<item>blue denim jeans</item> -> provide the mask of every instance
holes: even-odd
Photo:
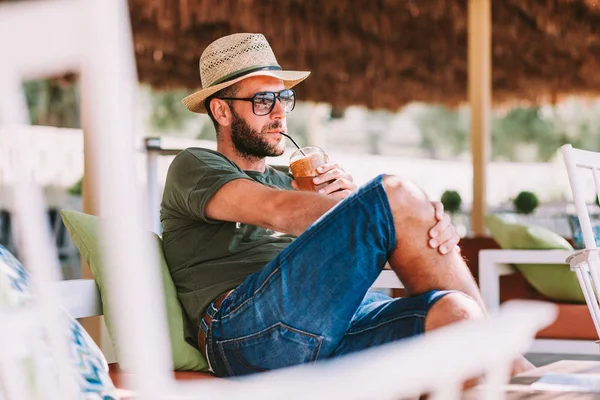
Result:
[[[214,318],[210,328],[202,321],[200,329],[207,331],[207,355],[213,371],[219,376],[236,376],[313,362],[424,333],[424,318],[432,305],[450,291],[435,291],[412,297],[397,299],[369,291],[395,247],[396,237],[392,214],[382,182],[383,176],[379,176],[361,188],[324,215],[312,225],[289,246],[259,271],[251,275],[225,299],[217,312],[211,304],[207,311]]]

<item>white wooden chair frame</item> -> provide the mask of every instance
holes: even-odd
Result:
[[[584,240],[585,249],[577,251],[567,259],[572,271],[576,273],[599,338],[600,336],[600,309],[598,296],[600,295],[600,271],[598,250],[586,202],[584,196],[584,183],[581,179],[581,172],[588,170],[592,173],[596,196],[600,196],[600,153],[573,148],[569,143],[561,147],[562,152],[573,197]],[[600,340],[595,342],[599,344]]]
[[[103,315],[103,311],[101,299],[96,282],[92,279],[75,279],[73,280],[59,281],[54,283],[57,290],[61,305],[75,318],[79,319],[82,318]],[[384,270],[373,285],[372,288],[402,288],[403,286],[393,271],[389,270]]]
[[[502,316],[499,309],[492,321],[473,321],[448,327],[418,340],[392,344],[337,360],[324,362],[310,367],[302,366],[276,371],[241,380],[243,388],[226,384],[207,381],[197,384],[181,382],[178,389],[179,398],[196,398],[194,391],[202,390],[201,398],[232,399],[240,397],[262,399],[299,398],[329,399],[336,395],[335,386],[343,382],[347,385],[343,398],[398,398],[402,396],[413,396],[431,389],[438,399],[460,399],[460,376],[464,376],[465,367],[473,376],[481,372],[487,373],[487,382],[478,388],[469,398],[498,399],[504,398],[502,386],[508,381],[508,366],[515,355],[526,350],[532,337],[538,329],[550,323],[555,317],[556,311],[552,305],[535,302],[512,302]],[[54,282],[60,302],[74,318],[98,316],[103,314],[101,299],[95,282],[89,279]],[[387,365],[394,365],[400,357],[404,360],[425,360],[421,363],[410,362],[409,368],[403,369],[403,388],[392,389],[383,370],[371,376],[368,383],[364,381],[366,371],[377,365],[379,369]],[[454,362],[432,366],[424,359],[433,354],[443,355]],[[435,386],[426,383],[433,367],[436,371],[436,375],[445,377]],[[380,283],[398,281],[391,271],[384,271],[378,280]],[[500,346],[489,346],[490,341],[497,343],[507,341],[514,350],[508,351],[505,343]],[[489,367],[477,367],[473,359],[485,360]],[[348,387],[348,382],[356,382],[355,388]],[[367,385],[368,389],[356,392]]]
[[[500,307],[500,277],[517,273],[519,273],[511,264],[538,264],[542,263],[553,264],[568,264],[567,259],[575,253],[570,250],[488,250],[479,251],[479,281],[482,298],[491,314],[499,311]],[[528,352],[535,353],[564,354],[598,355],[598,347],[593,341],[587,340],[557,339],[535,339]]]
[[[562,250],[482,250],[479,254],[479,265],[480,287],[484,301],[491,312],[496,311],[500,305],[499,282],[501,276],[517,272],[510,264],[537,264],[541,263],[558,264],[567,263],[576,274],[598,336],[600,337],[600,308],[597,295],[600,291],[600,284],[599,257],[586,202],[583,196],[583,183],[581,179],[580,169],[591,170],[596,190],[596,194],[600,197],[600,153],[576,149],[568,144],[561,147],[562,152],[586,248],[578,251]],[[540,353],[560,353],[598,355],[598,345],[600,341],[553,339],[536,339],[530,351]]]

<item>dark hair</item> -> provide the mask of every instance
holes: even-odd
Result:
[[[215,130],[218,136],[219,130],[219,125],[214,117],[210,108],[210,103],[213,98],[228,97],[234,97],[238,93],[240,89],[237,83],[233,85],[225,88],[219,91],[208,97],[205,101],[205,108],[207,109],[207,113],[211,120],[214,126]],[[231,100],[224,100],[229,104],[231,105]]]

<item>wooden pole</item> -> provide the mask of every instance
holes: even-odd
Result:
[[[471,220],[471,228],[474,236],[481,236],[485,234],[484,218],[486,211],[486,171],[489,158],[490,144],[491,83],[491,0],[469,0],[468,7],[468,94],[471,110],[471,145],[473,168],[473,202]]]

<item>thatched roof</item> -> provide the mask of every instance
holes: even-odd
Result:
[[[191,90],[200,87],[197,66],[200,54],[211,41],[223,35],[238,32],[262,32],[270,42],[283,68],[312,70],[313,74],[297,88],[302,99],[332,103],[338,106],[361,104],[374,108],[395,109],[411,101],[421,101],[454,104],[466,101],[467,75],[467,37],[466,0],[349,0],[339,1],[313,0],[178,0],[130,0],[131,13],[140,80],[159,88],[186,88]],[[522,99],[535,101],[550,100],[565,94],[600,94],[600,2],[596,0],[492,0],[493,94],[496,101]]]
[[[157,88],[185,88],[191,91],[199,87],[198,60],[205,47],[216,38],[235,32],[262,32],[270,42],[281,65],[288,69],[312,70],[313,74],[298,87],[299,98],[328,103],[341,107],[358,103],[373,108],[396,109],[411,101],[439,102],[447,104],[456,104],[467,100],[467,35],[466,0],[148,0],[129,0],[139,78]],[[600,91],[600,0],[492,0],[493,95],[495,101],[518,100],[545,101],[569,94],[597,95]]]

